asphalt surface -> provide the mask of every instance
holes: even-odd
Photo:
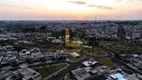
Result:
[[[47,79],[48,80],[62,80],[60,79],[64,78],[65,75],[71,71],[77,68],[81,65],[83,61],[87,60],[92,57],[99,58],[109,58],[113,57],[113,53],[109,52],[111,53],[107,53],[107,55],[101,56],[95,56],[89,55],[83,50],[85,49],[81,49],[80,52],[80,54],[84,54],[86,56],[84,58],[77,62],[73,63],[72,63],[66,68],[61,71],[55,75],[54,75]]]
[[[81,65],[82,61],[88,60],[88,57],[86,57],[81,60],[77,62],[73,63],[63,70],[58,73],[58,74],[53,76],[46,80],[59,80],[63,78],[66,74],[75,69]]]

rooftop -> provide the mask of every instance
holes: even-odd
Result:
[[[124,75],[120,73],[115,73],[117,74],[113,74],[109,76],[107,80],[128,80],[127,77],[126,79]]]
[[[78,69],[72,71],[72,73],[75,77],[77,80],[83,80],[91,76],[86,70],[82,68],[78,68]]]
[[[92,66],[96,64],[98,62],[94,60],[90,60],[82,62],[83,65],[86,66]]]
[[[17,72],[24,76],[25,79],[28,80],[31,78],[35,79],[33,78],[35,77],[41,75],[37,72],[29,68],[21,68],[23,69],[19,69]]]

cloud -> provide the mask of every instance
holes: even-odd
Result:
[[[101,9],[110,9],[110,10],[114,8],[102,5],[94,5],[88,4],[87,7],[95,7]],[[70,3],[78,5],[86,5],[88,3],[81,1],[67,1]]]
[[[128,2],[137,1],[135,0],[128,0]]]
[[[127,2],[133,2],[142,1],[142,0],[115,0],[114,3],[125,2],[129,3]]]
[[[100,5],[88,5],[88,7],[95,7],[101,9],[110,9],[111,10],[115,8],[113,8],[108,6]]]
[[[26,9],[36,9],[31,7],[27,7],[16,5],[12,5],[4,4],[0,4],[0,7],[6,7],[13,8]]]
[[[115,0],[114,3],[122,2],[124,0]]]
[[[142,13],[142,10],[132,10],[134,11],[130,11],[128,12],[137,13]]]
[[[67,1],[70,3],[78,5],[85,5],[86,3],[87,2],[79,1]]]

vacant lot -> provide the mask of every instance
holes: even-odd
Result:
[[[63,63],[59,63],[61,64],[57,64],[45,66],[42,67],[32,68],[41,74],[42,78],[43,79],[47,77],[61,69],[67,66],[67,64]]]

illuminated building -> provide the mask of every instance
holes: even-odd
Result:
[[[76,43],[71,43],[69,37],[70,39],[69,29],[67,27],[65,30],[65,46],[68,47],[79,47],[81,45]]]

